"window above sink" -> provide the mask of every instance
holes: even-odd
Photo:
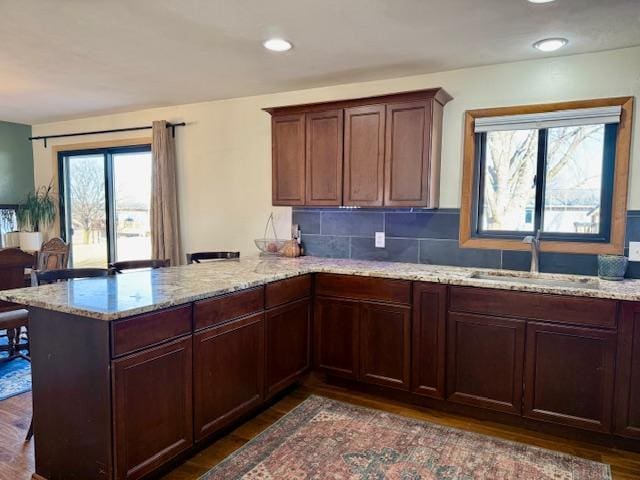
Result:
[[[527,246],[522,244],[521,239],[540,230],[541,250],[570,253],[622,253],[624,245],[632,106],[633,98],[627,97],[566,103],[477,110],[466,112],[463,184],[460,225],[460,243],[462,247],[510,250],[527,250]]]

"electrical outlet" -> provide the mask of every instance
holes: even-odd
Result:
[[[375,247],[378,248],[385,248],[385,232],[375,232]]]
[[[640,261],[640,242],[636,242],[630,241],[629,244],[629,260],[632,261],[636,262]]]

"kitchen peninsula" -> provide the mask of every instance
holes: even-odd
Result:
[[[30,333],[33,357],[33,389],[37,479],[141,479],[193,450],[226,427],[251,414],[313,367],[330,378],[373,386],[420,405],[447,408],[530,425],[550,425],[603,442],[619,443],[637,450],[640,430],[640,281],[608,282],[592,278],[510,272],[426,265],[309,258],[292,259],[252,258],[162,269],[0,292],[0,299],[27,305],[31,313]],[[62,396],[59,385],[73,385],[73,391]]]

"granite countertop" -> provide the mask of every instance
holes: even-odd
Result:
[[[282,258],[249,257],[239,260],[229,260],[152,270],[134,271],[105,278],[82,279],[37,287],[0,291],[0,299],[28,306],[75,314],[106,321],[114,320],[252,287],[307,273],[333,273],[435,282],[446,284],[610,299],[640,301],[640,280],[606,281],[591,277],[548,274],[540,274],[534,279],[528,278],[526,272],[415,264],[301,257],[294,259]],[[492,280],[491,276],[498,274],[509,276],[507,280]],[[485,278],[476,278],[479,274]]]

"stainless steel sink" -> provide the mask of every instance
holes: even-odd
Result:
[[[474,272],[470,278],[510,283],[530,284],[555,287],[582,288],[599,288],[599,283],[598,279],[585,277],[565,278],[545,277],[544,275],[526,274],[518,274],[482,272]]]

